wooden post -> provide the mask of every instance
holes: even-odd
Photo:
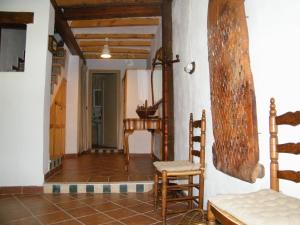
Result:
[[[193,139],[192,141],[193,133],[193,114],[191,113],[190,112],[189,128],[189,161],[191,162],[193,161],[193,157],[192,153],[193,149]]]
[[[156,170],[154,177],[154,188],[153,186],[154,194],[154,208],[157,209],[158,201],[158,182],[159,180],[158,175]]]
[[[208,216],[207,214],[208,220],[208,225],[215,225],[216,224],[215,219],[216,221],[214,214],[212,213],[211,206],[210,202],[208,202]]]
[[[162,171],[162,197],[161,195],[162,201],[162,213],[163,221],[162,221],[164,225],[166,224],[166,218],[167,202],[167,173],[164,169],[164,171]]]
[[[205,110],[202,111],[201,124],[201,133],[200,152],[200,163],[201,169],[200,167],[201,173],[199,176],[199,199],[198,208],[203,209],[203,204],[204,200],[203,198],[204,194],[204,190],[205,168],[205,152],[206,134],[206,117]]]
[[[163,70],[163,130],[162,128],[163,134],[163,160],[174,160],[174,112],[173,107],[174,109],[173,102],[173,68],[172,64],[164,63]],[[172,0],[163,0],[162,3],[162,42],[164,62],[167,62],[168,60],[172,60],[173,56],[172,45]]]
[[[270,166],[270,185],[272,190],[279,191],[279,181],[277,176],[278,166],[278,155],[277,151],[278,137],[277,135],[278,131],[276,123],[276,107],[274,98],[271,98],[270,103],[270,111],[269,122],[270,142],[270,157],[271,161]]]

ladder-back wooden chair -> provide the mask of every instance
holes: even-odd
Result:
[[[158,161],[153,163],[156,169],[154,177],[154,185],[155,207],[157,207],[157,203],[159,198],[159,190],[161,194],[162,215],[164,225],[166,222],[166,217],[167,213],[180,213],[186,211],[186,210],[183,210],[175,212],[168,212],[168,202],[181,201],[188,201],[189,206],[187,210],[192,208],[193,208],[194,202],[198,203],[198,208],[203,209],[204,182],[205,162],[205,143],[206,119],[205,112],[203,109],[201,120],[193,121],[193,116],[194,115],[190,114],[189,128],[189,160],[167,161]],[[174,196],[172,197],[166,194],[172,191],[179,191],[182,190],[188,190],[188,195],[183,197]],[[188,180],[185,183],[181,182],[180,184],[176,183],[170,183],[169,180]],[[200,136],[194,136],[194,129],[200,128]],[[194,150],[194,142],[200,143],[200,150]],[[199,182],[194,184],[193,180],[193,176],[199,176]],[[193,197],[193,190],[194,188],[198,189],[198,195]],[[199,162],[194,161],[194,157],[200,158]]]
[[[295,126],[300,124],[300,111],[286,113],[280,116],[276,116],[275,100],[272,97],[270,107],[269,127],[270,135],[270,156],[271,160],[270,167],[270,183],[271,189],[265,189],[253,193],[230,195],[221,195],[209,199],[208,206],[208,216],[209,224],[211,225],[215,224],[216,219],[224,225],[239,225],[243,224],[252,225],[300,225],[300,199],[294,198],[283,194],[279,192],[279,179],[283,179],[292,181],[298,183],[300,182],[300,171],[284,170],[279,170],[278,161],[278,153],[300,154],[300,143],[292,143],[278,144],[278,125],[288,125]]]

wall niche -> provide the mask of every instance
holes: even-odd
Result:
[[[25,60],[26,38],[27,24],[33,23],[33,12],[5,12],[1,11],[0,14],[0,72],[23,72],[25,69]]]

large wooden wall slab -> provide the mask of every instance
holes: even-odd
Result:
[[[208,38],[209,58],[212,112],[213,126],[213,132],[215,141],[213,147],[213,161],[216,168],[221,171],[232,176],[248,182],[255,182],[261,167],[258,165],[259,156],[258,139],[255,95],[248,50],[248,33],[244,5],[244,0],[210,0],[208,12]]]

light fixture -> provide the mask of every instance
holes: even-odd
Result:
[[[110,49],[109,51],[108,42],[108,38],[105,38],[106,43],[103,48],[101,54],[101,58],[102,58],[106,59],[111,58]]]

